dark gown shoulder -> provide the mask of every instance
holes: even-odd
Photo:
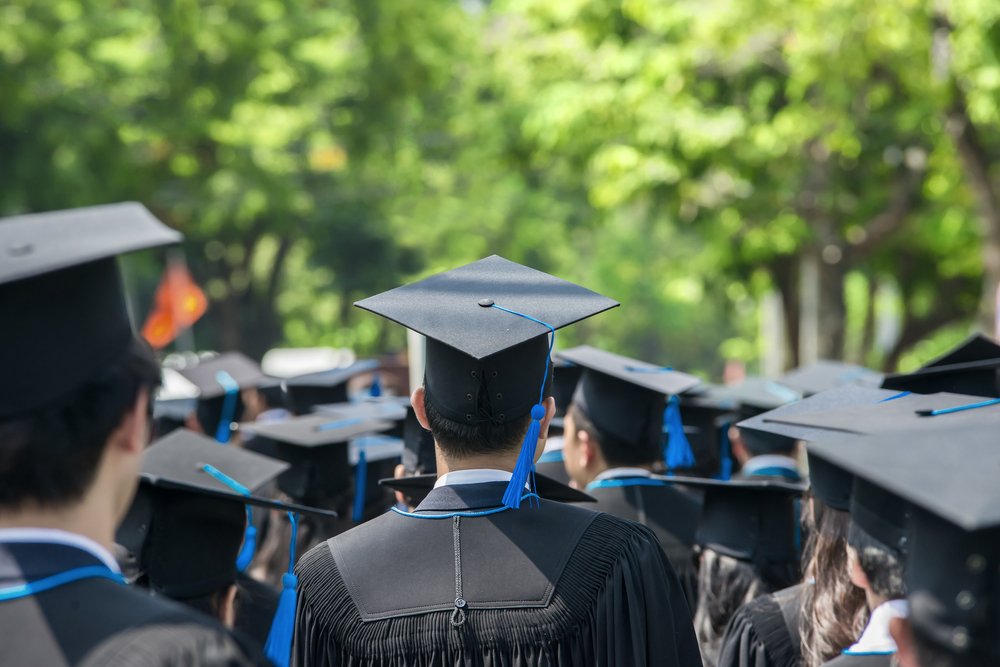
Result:
[[[893,654],[849,654],[845,653],[824,664],[824,667],[892,667],[893,663]]]
[[[802,599],[806,584],[801,584],[755,599],[742,606],[734,615],[727,627],[721,645],[717,667],[798,667],[801,663],[801,653],[799,629]]]
[[[280,590],[269,584],[254,579],[242,573],[238,575],[236,584],[237,588],[235,607],[235,629],[241,633],[262,650],[266,642],[278,605],[280,594]]]
[[[269,664],[259,652],[235,638],[215,621],[181,605],[105,579],[84,579],[34,595],[0,603],[0,666],[44,665],[55,667],[74,665],[148,667],[192,665],[235,666]],[[51,569],[47,574],[95,564],[97,559],[77,549],[60,545],[0,544],[0,578],[37,580],[46,574],[30,572],[41,565],[62,562],[65,566]]]
[[[293,664],[382,665],[635,665],[656,664],[701,667],[700,655],[680,585],[651,532],[643,526],[589,510],[542,500],[539,505],[479,518],[417,519],[390,513],[332,539],[307,553],[299,563],[299,596]]]
[[[643,524],[653,532],[680,581],[689,605],[692,609],[696,606],[697,576],[693,551],[693,544],[702,502],[700,496],[678,486],[629,486],[597,488],[588,492],[598,501],[594,509]]]

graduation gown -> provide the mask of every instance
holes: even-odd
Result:
[[[512,667],[542,665],[654,665],[700,667],[702,663],[689,612],[678,581],[651,532],[643,526],[575,506],[541,500],[517,510],[489,512],[500,507],[506,481],[438,487],[414,510],[416,515],[445,517],[437,519],[418,518],[391,512],[333,538],[306,554],[298,565],[299,593],[293,656],[293,665],[339,665],[343,667],[411,665],[503,665]]]
[[[758,597],[737,610],[726,629],[721,645],[717,667],[797,667],[801,661],[799,625],[802,611],[802,598],[807,584],[799,584],[768,595]]]
[[[690,608],[696,607],[697,575],[692,548],[701,509],[701,499],[699,494],[676,485],[648,486],[639,485],[629,486],[631,480],[648,481],[646,477],[607,477],[622,485],[602,486],[600,480],[588,487],[588,493],[597,500],[594,509],[622,518],[641,523],[653,531],[680,581]]]
[[[897,645],[890,634],[890,622],[895,618],[908,616],[908,604],[902,600],[894,600],[879,605],[872,611],[865,629],[858,641],[847,649],[839,656],[825,663],[824,667],[892,667]]]
[[[279,601],[280,591],[271,585],[254,579],[240,572],[236,582],[237,590],[235,604],[235,629],[251,640],[262,650],[266,643]]]
[[[72,665],[155,667],[170,665],[215,666],[268,665],[257,651],[241,644],[214,621],[183,606],[107,579],[89,577],[28,596],[0,602],[0,666],[44,665],[48,667],[64,667]],[[42,542],[0,542],[0,590],[84,567],[103,567],[101,559],[86,550],[66,544]]]

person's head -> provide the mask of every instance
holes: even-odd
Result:
[[[908,506],[897,496],[861,478],[855,478],[851,498],[851,519],[848,536],[848,568],[852,583],[865,590],[869,608],[873,609],[886,601],[903,599],[907,592],[904,580],[904,558],[907,545],[907,520],[909,515]]]
[[[572,403],[564,420],[564,446],[563,453],[565,467],[570,478],[580,486],[586,485],[604,470],[616,467],[638,467],[649,466],[663,457],[658,437],[647,437],[636,443],[628,442],[608,430],[598,427],[578,403]]]
[[[100,483],[117,521],[125,514],[136,485],[141,456],[148,440],[150,395],[159,383],[160,369],[148,346],[136,338],[118,357],[66,394],[13,416],[0,418],[0,514],[32,511],[61,510],[80,502]]]
[[[119,254],[178,242],[181,236],[167,228],[138,203],[122,203],[0,219],[0,248],[7,249],[0,265],[0,312],[6,314],[0,330],[0,362],[6,381],[0,385],[0,520],[15,526],[22,522],[75,523],[70,527],[105,541],[127,507],[136,483],[136,474],[149,431],[150,393],[159,383],[160,371],[147,346],[136,339],[117,258]]]
[[[803,660],[806,667],[818,667],[837,656],[858,638],[869,618],[865,592],[851,582],[847,562],[847,539],[851,515],[845,510],[834,509],[814,495],[808,504],[809,515],[806,522],[810,529],[803,570],[805,579],[814,582],[805,590],[800,631]]]
[[[701,554],[698,575],[698,601],[694,616],[694,624],[705,664],[714,667],[726,627],[733,614],[744,604],[772,590],[757,573],[751,564],[729,556],[721,554],[710,548],[704,548]]]

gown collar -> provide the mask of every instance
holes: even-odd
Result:
[[[451,484],[434,488],[416,508],[415,512],[459,511],[483,509],[502,506],[502,498],[507,486],[507,481],[495,481],[465,484]]]
[[[905,618],[908,614],[908,603],[904,600],[893,600],[881,604],[872,611],[870,619],[860,639],[843,653],[850,655],[890,655],[896,653],[897,647],[890,633],[889,628],[891,620],[895,618]]]
[[[17,544],[21,545],[30,544],[55,545],[67,547],[82,551],[96,559],[116,574],[120,574],[121,570],[114,556],[105,548],[94,540],[79,534],[63,530],[47,528],[10,528],[0,529],[0,548],[9,544]]]

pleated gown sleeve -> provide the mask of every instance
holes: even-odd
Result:
[[[354,599],[363,599],[365,581],[344,578],[328,542],[307,553],[298,565],[299,594],[292,664],[302,667],[315,665],[366,666],[447,666],[498,665],[524,667],[559,665],[664,665],[670,667],[702,667],[700,653],[681,586],[652,533],[642,525],[595,513],[558,577],[546,606],[470,609],[465,621],[456,628],[451,611],[410,609],[406,613],[365,619]],[[463,571],[467,577],[486,577],[497,568],[489,560],[492,545],[506,538],[501,525],[494,539],[484,544],[463,544]],[[367,528],[373,541],[383,540],[381,548],[392,549],[393,521],[419,521],[392,516]],[[419,568],[399,579],[400,585],[422,586]],[[507,589],[501,576],[490,582],[498,592]]]
[[[717,667],[798,667],[801,663],[798,628],[799,610],[803,586],[799,585],[770,595],[762,596],[746,604],[735,613],[728,625],[721,644]]]

